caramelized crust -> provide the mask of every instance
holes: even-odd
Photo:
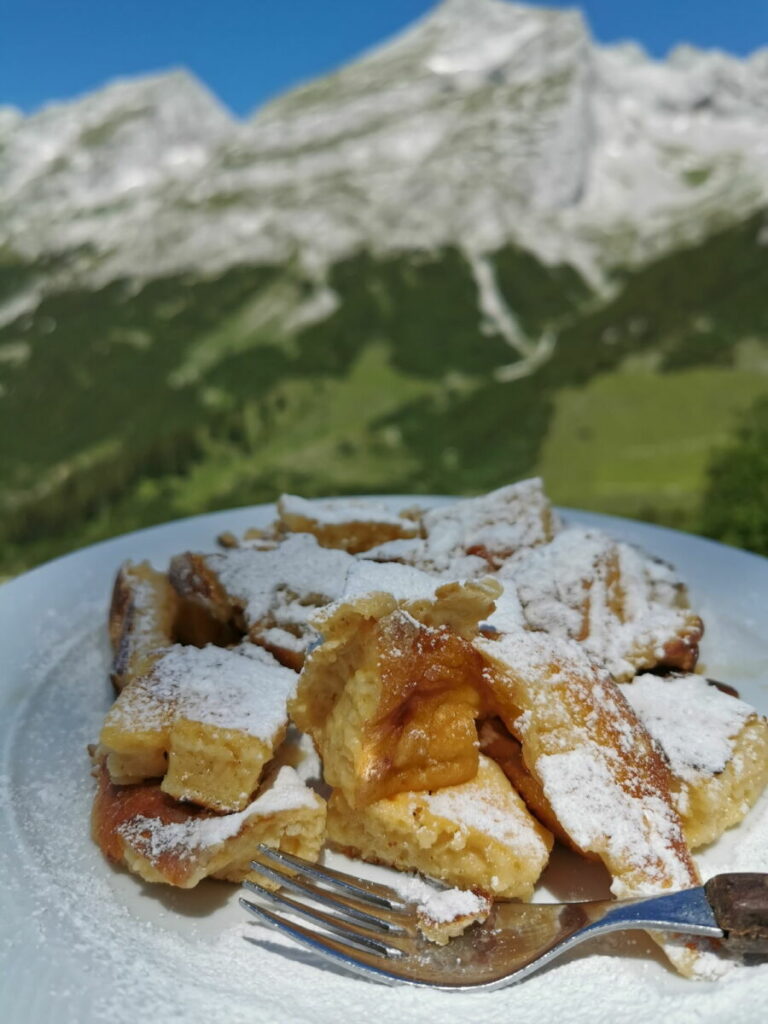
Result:
[[[670,773],[647,732],[609,675],[595,666],[575,643],[559,642],[532,632],[496,641],[481,639],[475,642],[488,663],[485,677],[491,702],[509,730],[520,740],[525,766],[538,781],[555,816],[573,844],[585,853],[597,854],[611,873],[615,895],[630,896],[697,884],[697,877],[670,794]]]
[[[205,607],[178,595],[177,613],[174,625],[174,642],[199,647],[209,644],[225,647],[237,644],[243,637],[242,631],[232,622],[223,622],[213,617]]]
[[[169,578],[180,597],[204,610],[209,618],[243,635],[272,653],[285,666],[297,670],[303,664],[306,648],[315,635],[309,624],[310,615],[340,596],[348,570],[357,562],[344,551],[321,548],[313,536],[306,534],[294,534],[282,540],[277,539],[260,546],[237,547],[213,554],[184,553],[171,559]]]
[[[612,892],[621,899],[699,885],[699,878],[684,837],[682,823],[672,801],[670,771],[649,735],[609,675],[590,661],[579,645],[529,632],[495,641],[482,639],[475,642],[487,661],[486,681],[490,699],[504,723],[521,741],[524,764],[539,783],[558,822],[576,848],[601,858],[612,877]],[[679,973],[695,977],[711,943],[704,939],[681,939],[651,932]]]
[[[310,502],[292,495],[283,495],[278,501],[278,517],[275,528],[278,533],[309,533],[314,535],[320,545],[327,548],[342,549],[352,554],[366,551],[378,545],[395,540],[418,537],[419,527],[417,522],[402,515],[395,515],[370,503],[353,499],[324,502]]]
[[[150,668],[156,651],[166,647],[173,642],[175,626],[179,608],[179,601],[165,574],[153,569],[147,561],[137,564],[125,562],[118,571],[113,588],[108,621],[109,635],[114,655],[111,678],[118,693],[130,681]]]
[[[174,800],[153,783],[117,787],[111,782],[105,765],[98,767],[98,787],[92,808],[91,825],[93,839],[108,859],[125,865],[145,880],[190,888],[207,876],[239,882],[248,877],[274,888],[249,867],[260,842],[314,861],[318,856],[324,839],[325,805],[319,797],[301,785],[295,775],[278,776],[273,785],[242,813],[222,816]]]
[[[311,734],[323,759],[326,781],[342,790],[352,807],[361,807],[383,797],[410,790],[431,789],[468,781],[477,771],[475,718],[479,707],[478,689],[481,660],[469,643],[445,626],[427,627],[399,608],[392,609],[393,600],[382,598],[377,610],[375,602],[367,602],[368,615],[347,611],[327,625],[326,641],[310,655],[300,678],[296,699],[289,708],[296,725]]]
[[[376,640],[381,691],[377,710],[364,726],[363,743],[370,755],[362,773],[367,784],[359,795],[363,802],[411,790],[433,789],[471,779],[477,772],[476,732],[474,722],[479,710],[477,683],[480,673],[480,659],[470,644],[444,627],[425,627],[400,611],[379,622]]]
[[[166,825],[174,824],[183,825],[206,817],[209,813],[190,804],[183,804],[166,795],[156,783],[152,783],[118,786],[111,782],[105,763],[98,771],[98,786],[92,809],[91,822],[92,837],[108,859],[116,863],[125,862],[124,846],[125,842],[120,830],[127,823],[144,818],[157,820]],[[186,887],[192,873],[190,860],[178,850],[162,850],[154,856],[152,866],[155,872],[171,885]]]
[[[699,616],[691,613],[680,635],[667,641],[662,645],[660,654],[655,662],[647,656],[638,659],[638,668],[650,667],[688,672],[693,671],[698,663],[700,642],[704,632],[703,622]]]
[[[166,575],[152,568],[148,561],[137,564],[126,562],[119,570],[115,580],[109,614],[108,628],[114,654],[111,678],[118,693],[134,679],[149,672],[158,654],[175,642],[200,646],[210,643],[225,645],[237,642],[238,634],[229,625],[212,617],[207,608],[186,598],[175,590]]]
[[[236,626],[241,632],[245,632],[242,616],[242,610],[222,586],[216,573],[209,563],[209,556],[190,552],[186,552],[175,556],[171,560],[169,570],[169,580],[176,593],[194,605],[202,608],[216,621]]]
[[[292,754],[275,751],[286,731],[286,701],[297,725],[311,736],[331,786],[329,839],[352,855],[507,897],[529,897],[555,836],[586,857],[601,860],[612,875],[612,892],[625,898],[698,884],[687,844],[707,843],[743,817],[768,780],[768,724],[750,709],[727,731],[727,756],[682,757],[676,736],[666,744],[649,722],[617,686],[645,668],[693,669],[703,628],[672,568],[594,530],[562,529],[537,479],[423,513],[396,515],[351,501],[312,503],[287,495],[280,499],[277,522],[240,542],[229,535],[223,553],[174,557],[168,578],[147,564],[123,566],[116,581],[109,621],[118,699],[104,722],[99,749],[99,785],[92,816],[93,836],[106,855],[148,880],[189,887],[207,875],[239,881],[248,876],[255,845],[263,842],[314,860],[324,839],[325,805],[303,787],[286,763]],[[697,974],[702,943],[698,940],[654,936],[681,973]],[[714,735],[694,703],[672,714],[686,739]],[[248,678],[227,659],[261,661],[262,672]],[[433,921],[441,942],[465,921],[460,913],[453,922]],[[251,642],[229,650],[245,633]]]

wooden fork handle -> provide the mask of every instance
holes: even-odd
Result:
[[[754,873],[732,873],[717,875],[705,884],[705,892],[718,924],[725,934],[725,944],[736,953],[768,956],[768,874]]]

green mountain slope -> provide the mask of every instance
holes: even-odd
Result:
[[[701,503],[714,453],[729,442],[745,409],[768,390],[768,310],[764,298],[768,284],[768,253],[761,235],[764,218],[757,215],[738,226],[716,234],[698,246],[676,252],[625,278],[616,298],[563,333],[557,357],[544,371],[556,378],[556,408],[537,468],[548,478],[554,498],[565,504],[651,519],[747,544],[748,537],[714,525]]]
[[[490,260],[499,294],[531,343],[548,332],[556,339],[552,355],[532,372],[510,381],[496,372],[520,359],[497,322],[482,309],[470,261],[457,249],[380,258],[363,252],[331,267],[324,288],[334,301],[317,306],[318,285],[294,267],[239,267],[213,277],[178,275],[140,285],[125,280],[97,290],[72,290],[47,297],[34,312],[0,328],[0,566],[11,573],[80,544],[177,515],[269,499],[288,489],[308,494],[378,491],[471,493],[543,469],[554,499],[697,528],[710,453],[733,436],[738,415],[768,389],[768,312],[762,299],[768,287],[768,251],[760,245],[760,216],[617,279],[612,299],[599,298],[569,267],[548,267],[510,245]],[[0,288],[35,271],[9,259],[0,264]]]

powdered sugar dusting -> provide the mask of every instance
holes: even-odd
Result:
[[[548,542],[560,525],[544,493],[541,479],[535,478],[500,488],[487,494],[431,509],[424,514],[421,522],[422,538],[390,541],[366,552],[366,557],[383,561],[401,561],[415,566],[443,579],[472,579],[484,575],[520,549]]]
[[[280,648],[297,653],[302,653],[310,646],[315,635],[314,633],[297,635],[289,630],[274,626],[259,631],[258,638],[270,647]]]
[[[511,667],[518,676],[535,680],[545,679],[554,684],[570,676],[596,678],[599,673],[599,666],[582,646],[569,639],[526,630],[502,633],[497,640],[476,639],[475,646],[492,659]]]
[[[392,598],[396,604],[405,606],[427,602],[433,603],[437,600],[435,591],[444,583],[433,575],[411,566],[397,563],[379,563],[361,559],[356,561],[349,571],[339,600],[328,605],[314,614],[311,621],[322,631],[324,621],[331,618],[345,605],[354,603],[373,594],[385,594]]]
[[[615,878],[610,889],[619,898],[654,894],[661,887],[684,888],[691,886],[691,874],[675,847],[680,837],[679,823],[668,802],[657,793],[630,794],[618,784],[609,763],[616,758],[614,751],[585,742],[575,750],[541,756],[536,760],[535,769],[544,789],[545,794],[563,828],[582,849],[603,851],[608,863],[631,865],[643,881],[630,887],[621,878]]]
[[[680,583],[668,566],[643,554],[630,545],[614,541],[599,531],[568,527],[546,545],[520,551],[500,567],[499,575],[506,587],[516,587],[529,627],[560,637],[578,639],[588,651],[604,662],[616,678],[632,678],[636,668],[655,664],[662,654],[665,644],[685,633],[694,621],[691,613],[680,606]]]
[[[466,554],[460,549],[448,554],[434,551],[429,539],[420,538],[397,539],[380,544],[361,554],[361,558],[383,563],[392,562],[401,563],[419,568],[440,580],[473,579],[487,574],[489,570],[488,560],[473,554]]]
[[[621,690],[650,733],[658,742],[668,758],[672,772],[686,781],[694,781],[702,775],[712,775],[722,771],[732,756],[735,738],[747,720],[755,711],[746,703],[720,691],[697,674],[665,678],[644,673]]]
[[[413,521],[405,519],[400,515],[391,511],[387,506],[370,501],[350,499],[323,501],[312,501],[293,494],[283,494],[278,501],[279,512],[283,515],[300,517],[322,525],[343,525],[351,523],[367,523],[386,524],[405,528],[414,529]]]
[[[236,596],[243,606],[247,624],[262,623],[279,604],[285,605],[292,601],[302,605],[320,606],[341,597],[347,573],[357,561],[344,551],[320,547],[313,535],[298,532],[271,549],[234,548],[223,553],[206,556],[206,560],[229,594]],[[281,618],[284,623],[287,618],[284,612]]]
[[[174,716],[221,728],[236,729],[269,742],[287,720],[287,701],[295,694],[298,674],[280,665],[269,653],[251,644],[246,643],[233,650],[210,645],[200,648],[175,645],[167,650],[155,664],[150,676],[140,682],[145,700],[137,703],[133,691],[124,691],[126,695],[115,704],[111,714],[114,724],[124,722],[131,728],[154,728],[160,709],[172,708]]]
[[[485,622],[480,625],[482,629],[498,633],[515,633],[525,628],[525,618],[521,604],[514,586],[505,585],[502,594],[495,600],[495,609]]]
[[[436,589],[441,583],[429,574],[413,567],[394,563],[381,564],[360,559],[349,571],[341,597],[342,603],[352,602],[371,593],[382,592],[389,594],[398,602],[434,600]]]
[[[489,683],[502,701],[505,688],[510,687],[512,702],[524,710],[514,723],[525,750],[528,736],[536,757],[531,769],[538,778],[555,815],[567,834],[581,849],[599,854],[615,878],[612,889],[616,895],[644,895],[670,886],[683,888],[692,884],[693,874],[684,849],[680,821],[655,773],[662,767],[643,728],[632,718],[617,686],[577,643],[536,633],[505,634],[498,640],[477,640],[476,645],[495,671]]]
[[[131,626],[131,636],[132,646],[146,649],[149,644],[157,641],[157,633],[155,609],[157,602],[157,589],[155,585],[138,573],[129,571],[132,567],[130,563],[122,569],[128,574],[124,584],[130,588],[133,611]]]
[[[154,860],[165,853],[173,853],[179,856],[194,857],[199,851],[219,845],[237,835],[251,819],[315,805],[316,799],[292,768],[285,766],[280,769],[272,785],[241,811],[224,815],[191,818],[183,822],[165,822],[160,819],[139,815],[120,826],[118,830],[141,853]]]
[[[449,820],[465,830],[474,830],[512,848],[519,856],[538,859],[546,858],[548,851],[543,841],[533,828],[527,812],[523,807],[518,807],[509,802],[500,803],[491,799],[482,786],[473,787],[469,782],[463,786],[449,787],[426,795],[420,794],[430,813]]]
[[[554,522],[541,480],[535,478],[500,488],[487,494],[428,511],[423,518],[423,528],[426,535],[428,558],[438,570],[446,568],[457,554],[471,554],[473,549],[481,549],[493,558],[504,559],[520,549],[535,546],[550,540]]]
[[[708,879],[719,872],[757,872],[768,873],[768,791],[766,791],[749,814],[736,830],[728,834],[726,841],[719,841],[706,848],[697,855],[703,878]]]
[[[439,889],[416,876],[408,876],[404,878],[398,878],[394,887],[404,898],[417,904],[417,913],[436,923],[448,923],[458,918],[485,913],[490,909],[491,903],[487,897],[473,891],[454,888]]]

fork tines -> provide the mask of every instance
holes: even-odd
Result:
[[[387,961],[413,951],[415,930],[414,916],[405,900],[394,889],[314,864],[262,845],[251,867],[267,879],[304,898],[300,902],[281,892],[272,891],[252,881],[245,881],[244,886],[260,898],[271,903],[284,913],[278,913],[241,897],[240,904],[258,919],[322,955],[340,961],[351,969],[369,974],[373,971],[387,978]],[[285,916],[286,912],[312,922],[322,930],[307,927]]]

